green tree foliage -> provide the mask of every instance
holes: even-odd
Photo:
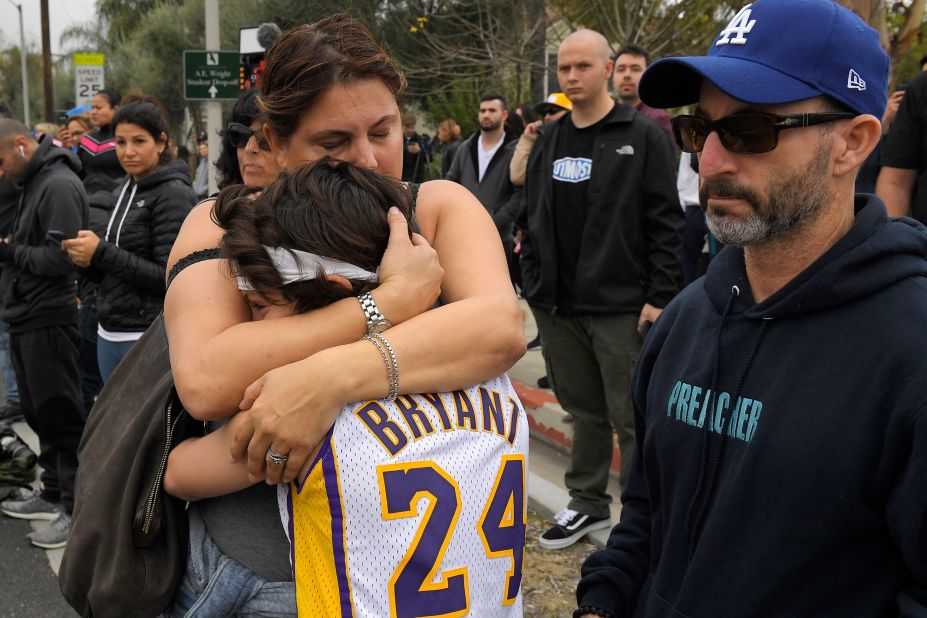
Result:
[[[572,30],[582,27],[594,29],[605,35],[615,48],[628,43],[635,43],[644,47],[656,58],[665,56],[703,54],[716,35],[741,7],[745,2],[738,0],[687,0],[683,3],[676,0],[552,0],[551,5],[556,15]]]
[[[15,118],[23,120],[23,112],[20,47],[3,45],[0,55],[0,74],[7,78],[0,81],[0,98],[8,103]],[[31,53],[27,51],[27,75],[30,104],[31,120],[33,124],[41,120],[44,103],[42,69],[42,59],[40,53]]]
[[[543,77],[544,39],[547,24],[543,1],[535,0],[513,3],[502,3],[492,0],[408,0],[390,3],[378,23],[378,34],[405,71],[409,83],[408,98],[423,102],[433,121],[452,116],[466,129],[474,127],[479,94],[489,91],[500,92],[514,102],[542,98],[543,89],[538,78]]]

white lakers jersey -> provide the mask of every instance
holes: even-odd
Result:
[[[456,392],[400,396],[394,403],[383,400],[345,406],[305,480],[280,486],[280,513],[290,541],[299,616],[308,617],[514,617],[522,615],[521,580],[526,521],[528,427],[526,416],[507,376]]]

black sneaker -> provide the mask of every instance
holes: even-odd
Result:
[[[551,388],[548,376],[545,375],[537,380],[537,387],[545,389],[549,389]]]
[[[527,350],[533,350],[540,349],[541,343],[540,337],[539,335],[527,343]]]
[[[0,422],[11,424],[16,422],[20,422],[24,421],[24,417],[19,407],[6,404],[0,407]]]
[[[542,534],[539,538],[539,544],[543,547],[549,549],[560,549],[565,548],[579,541],[583,536],[592,531],[611,527],[610,518],[598,518],[586,515],[568,508],[559,512],[555,517],[555,525]]]
[[[27,485],[35,479],[36,473],[36,455],[7,425],[0,424],[0,483],[15,485]]]

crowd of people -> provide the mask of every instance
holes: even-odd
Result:
[[[537,541],[549,551],[569,547],[594,530],[612,529],[607,544],[577,567],[576,618],[634,616],[922,615],[927,609],[926,395],[917,365],[927,313],[927,231],[923,226],[927,71],[889,97],[889,63],[876,32],[832,0],[758,0],[739,11],[702,56],[654,59],[636,43],[613,50],[603,34],[583,28],[563,38],[556,58],[560,89],[537,103],[513,105],[499,92],[483,93],[473,111],[479,130],[465,137],[455,119],[440,119],[434,140],[418,132],[418,117],[400,108],[405,81],[399,68],[362,24],[343,14],[289,30],[269,49],[259,89],[243,91],[224,123],[221,153],[212,158],[200,134],[196,165],[175,157],[165,113],[156,100],[104,90],[63,125],[28,128],[10,117],[0,119],[0,370],[7,391],[0,413],[0,482],[27,487],[40,465],[39,490],[0,490],[0,513],[50,523],[27,536],[38,548],[66,547],[80,470],[76,451],[96,397],[108,381],[129,380],[127,352],[163,311],[176,394],[207,431],[176,446],[165,463],[164,492],[188,502],[189,548],[185,570],[165,616],[519,615],[527,510],[528,419],[506,372],[528,349],[541,348],[550,387],[572,424],[572,447],[564,480],[570,498]],[[621,521],[612,522],[608,486],[615,439],[620,454]],[[39,437],[38,457],[8,427],[23,418]],[[526,344],[519,298],[533,314],[539,338]],[[210,164],[218,170],[220,193],[206,196]],[[690,109],[672,119],[664,109]]]

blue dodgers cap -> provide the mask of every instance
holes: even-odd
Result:
[[[886,106],[889,59],[881,46],[878,34],[851,11],[830,0],[759,0],[743,7],[712,43],[706,56],[674,57],[662,59],[651,65],[642,77],[639,86],[639,95],[647,105],[658,108],[678,107],[698,102],[703,77],[708,80],[727,95],[743,102],[758,105],[782,104],[825,95],[837,100],[859,114],[869,114],[881,119]]]

